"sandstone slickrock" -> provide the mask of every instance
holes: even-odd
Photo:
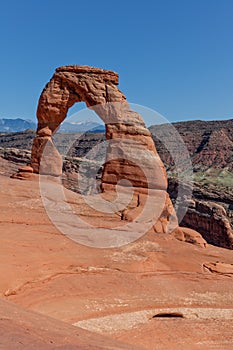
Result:
[[[176,233],[176,238],[182,241],[200,246],[204,248],[207,247],[207,242],[203,238],[200,233],[192,229],[184,227],[180,227],[180,230],[181,234],[177,233],[179,234]]]
[[[131,345],[89,332],[60,321],[35,312],[30,311],[15,305],[0,298],[0,349],[5,350],[18,350],[22,349],[29,350],[50,350],[54,349],[81,350],[132,350],[134,349],[143,350],[142,348]]]
[[[34,182],[18,181],[0,175],[0,230],[1,238],[0,253],[1,257],[0,272],[0,297],[13,303],[7,309],[0,300],[0,346],[3,350],[28,349],[77,349],[116,348],[124,349],[123,345],[118,345],[116,341],[74,329],[71,325],[84,321],[94,324],[95,331],[126,343],[131,343],[134,350],[138,346],[148,350],[155,349],[166,350],[197,349],[204,350],[217,349],[232,350],[233,337],[232,332],[233,320],[232,297],[233,284],[232,263],[232,251],[209,245],[207,249],[177,241],[172,235],[149,233],[140,239],[125,246],[111,249],[101,249],[88,247],[76,243],[62,235],[51,223],[47,215],[41,199],[37,175]],[[94,225],[100,223],[104,227],[120,223],[117,215],[94,214],[79,194],[64,189],[75,210]],[[182,312],[186,318],[180,319],[152,318],[157,312]],[[16,308],[15,304],[45,315],[28,314]],[[217,267],[221,273],[209,272],[216,269],[212,262],[221,262]],[[51,320],[49,316],[68,323],[69,325]]]
[[[233,264],[229,264],[222,262],[216,261],[218,262],[214,262],[204,263],[203,265],[204,269],[208,270],[212,273],[215,273],[224,275],[229,276],[231,277],[233,274]]]

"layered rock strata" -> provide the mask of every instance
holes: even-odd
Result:
[[[182,224],[187,227],[191,227],[194,228],[200,232],[205,240],[211,244],[229,249],[233,249],[233,234],[231,226],[229,221],[227,217],[226,211],[221,205],[211,202],[207,202],[194,200],[190,202],[188,210],[185,216],[182,221]]]

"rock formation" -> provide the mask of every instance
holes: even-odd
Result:
[[[176,129],[183,139],[190,154],[190,157],[192,161],[194,171],[203,172],[210,171],[210,168],[222,170],[227,167],[228,171],[233,171],[233,119],[228,120],[202,121],[198,120],[172,123],[172,126]],[[149,128],[156,145],[157,150],[162,160],[170,169],[174,169],[174,163],[168,151],[160,141],[157,136],[160,134],[169,132],[170,126],[169,124],[165,124],[161,125],[154,125]],[[170,137],[170,141],[172,145],[174,151],[178,143],[177,142],[176,138],[172,139]]]
[[[190,227],[195,229],[202,234],[203,238],[209,243],[218,246],[230,249],[233,249],[233,232],[229,221],[226,214],[226,210],[220,205],[212,202],[208,202],[196,200],[190,201],[188,211],[183,219],[181,224],[187,227]]]
[[[116,185],[120,183],[125,189],[130,184],[134,189],[134,194],[139,196],[133,213],[122,213],[122,219],[133,221],[138,215],[146,200],[141,198],[150,192],[150,196],[157,199],[158,212],[161,216],[163,232],[168,231],[168,225],[172,222],[173,228],[177,226],[176,216],[169,198],[166,192],[167,184],[167,178],[164,166],[157,153],[152,137],[141,116],[137,113],[131,110],[124,95],[118,88],[118,75],[114,72],[86,66],[67,66],[58,68],[50,81],[44,89],[40,97],[37,112],[38,124],[37,133],[32,145],[31,164],[33,172],[43,174],[58,176],[62,173],[62,158],[53,143],[52,136],[66,117],[68,110],[74,103],[84,101],[87,107],[95,111],[104,122],[106,126],[106,137],[108,144],[101,183],[102,191],[116,191]],[[16,177],[25,176],[22,167]],[[24,172],[28,173],[29,167]]]
[[[103,187],[108,184],[116,185],[119,180],[124,179],[130,180],[133,186],[147,188],[166,190],[167,182],[164,167],[158,156],[150,133],[146,127],[143,120],[140,115],[130,110],[130,108],[123,93],[117,88],[118,80],[118,75],[113,72],[90,67],[72,66],[67,66],[58,68],[51,80],[46,86],[41,95],[38,106],[37,113],[38,122],[37,135],[33,143],[31,161],[31,165],[35,173],[39,172],[60,175],[57,167],[44,169],[50,162],[43,162],[43,169],[40,169],[41,158],[44,150],[45,144],[51,143],[50,155],[54,153],[51,137],[66,117],[68,110],[74,103],[84,101],[87,106],[95,111],[105,123],[106,127],[106,138],[110,140],[106,158],[106,162],[102,177]],[[144,176],[143,173],[147,169],[154,169]],[[142,154],[140,160],[140,164],[137,164],[138,155]]]
[[[223,205],[222,202],[226,205],[230,206],[232,195],[230,189],[225,192],[221,188],[218,193],[214,186],[211,192],[211,186],[202,186],[195,184],[193,192],[193,198],[187,201],[186,194],[189,190],[189,185],[184,183],[180,183],[175,179],[170,179],[169,182],[168,191],[171,199],[175,200],[177,197],[179,187],[182,188],[183,197],[180,199],[179,208],[177,211],[177,216],[179,217],[183,207],[188,209],[184,217],[179,219],[181,225],[198,231],[207,242],[214,245],[229,249],[233,249],[233,233],[230,214]],[[232,210],[228,211],[232,213]]]
[[[150,228],[154,226],[154,232],[159,233],[173,232],[180,239],[191,242],[178,226],[178,221],[167,191],[167,177],[165,168],[157,152],[150,132],[146,127],[142,117],[137,113],[131,110],[125,96],[118,88],[118,75],[114,72],[86,66],[64,66],[57,69],[51,80],[45,87],[40,97],[37,111],[38,125],[36,135],[33,142],[30,166],[20,169],[14,177],[26,179],[30,178],[31,172],[45,175],[60,176],[62,172],[62,158],[53,142],[52,137],[66,117],[69,108],[77,102],[85,102],[88,108],[93,109],[104,122],[106,127],[106,138],[108,142],[106,157],[101,180],[101,188],[103,192],[119,192],[119,184],[122,192],[127,192],[128,188],[133,188],[133,199],[124,210],[119,210],[120,219],[130,222],[138,221],[142,224],[151,222]]]
[[[194,230],[186,227],[180,227],[180,230],[176,232],[175,231],[175,236],[178,240],[193,244],[204,248],[207,247],[207,243],[205,239],[203,238],[201,234]]]

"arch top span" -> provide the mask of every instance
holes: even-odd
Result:
[[[53,133],[65,118],[70,107],[77,102],[85,102],[88,107],[93,107],[97,105],[103,105],[107,103],[119,102],[121,103],[126,101],[126,98],[122,92],[117,87],[119,79],[117,73],[110,71],[92,67],[74,65],[76,66],[65,66],[57,68],[53,76],[42,92],[39,101],[37,111],[38,127],[37,131],[42,137],[44,132],[47,134],[49,129]]]
[[[68,66],[63,66],[56,68],[55,72],[59,73],[60,72],[71,72],[79,74],[84,73],[88,73],[88,75],[92,75],[96,74],[97,75],[101,75],[104,81],[105,80],[111,82],[118,85],[119,81],[119,77],[118,73],[114,72],[115,71],[106,70],[99,68],[88,66],[70,65],[66,65]]]

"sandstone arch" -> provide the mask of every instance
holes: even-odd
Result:
[[[40,164],[43,151],[46,143],[51,142],[52,135],[66,117],[68,109],[76,102],[85,102],[87,106],[95,111],[105,123],[106,127],[106,138],[111,141],[108,148],[102,179],[102,187],[105,188],[109,185],[115,185],[119,180],[124,179],[129,180],[136,188],[150,188],[162,190],[166,190],[167,184],[166,174],[162,163],[157,153],[150,133],[146,127],[142,117],[137,113],[131,110],[124,95],[118,88],[118,74],[114,72],[86,66],[64,66],[56,69],[55,73],[50,81],[45,87],[40,97],[37,112],[38,123],[37,134],[34,140],[32,149],[31,164],[34,173],[38,173],[40,169]],[[51,173],[58,171],[50,169]],[[138,158],[141,153],[140,160]]]
[[[186,241],[183,232],[178,226],[177,217],[167,191],[167,178],[164,166],[158,155],[150,133],[140,115],[131,109],[124,95],[118,88],[118,74],[114,72],[86,66],[64,66],[56,69],[55,73],[42,92],[39,101],[37,111],[38,125],[36,137],[33,142],[30,166],[22,168],[12,177],[22,179],[30,178],[30,172],[57,176],[61,174],[62,168],[62,160],[52,141],[52,136],[66,117],[68,109],[76,102],[85,102],[88,108],[92,108],[105,123],[106,129],[106,137],[109,142],[102,177],[102,192],[114,193],[119,180],[128,180],[134,188],[134,205],[125,206],[125,210],[121,212],[120,220],[137,222],[138,216],[142,228],[144,224],[155,233],[172,233],[179,240]],[[128,191],[128,182],[121,184],[121,191]],[[46,147],[47,153],[46,158],[43,151]],[[60,157],[60,163],[55,160]]]

